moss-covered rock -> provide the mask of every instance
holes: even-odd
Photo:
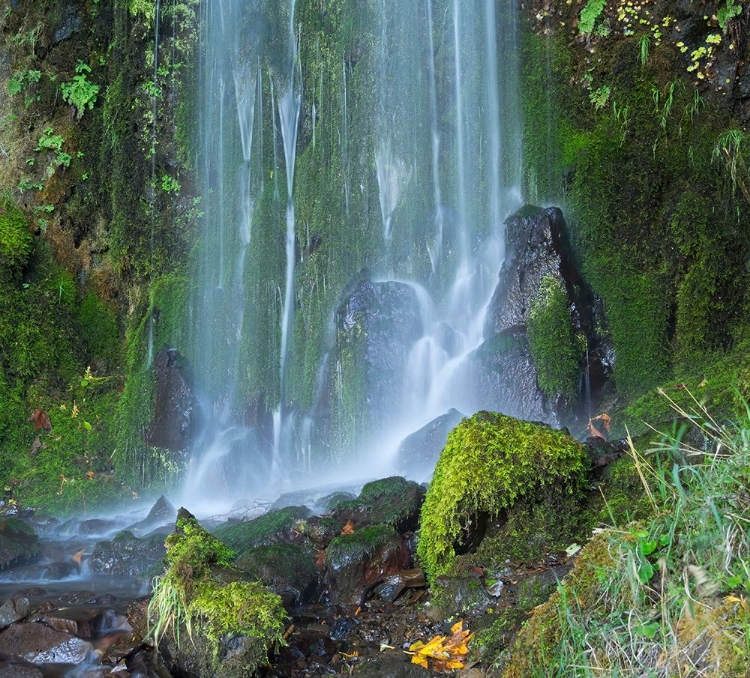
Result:
[[[38,544],[38,537],[32,528],[20,520],[15,518],[0,519],[0,571],[17,564],[30,562],[39,557],[40,551]]]
[[[156,581],[149,611],[153,626],[150,631],[161,644],[163,654],[171,660],[172,669],[189,676],[221,675],[230,678],[252,675],[266,661],[268,649],[283,641],[282,636],[286,616],[280,598],[232,567],[233,552],[201,527],[189,512],[182,507],[178,514],[175,533],[167,537],[166,572]]]
[[[310,515],[310,511],[306,507],[290,506],[275,511],[271,511],[249,521],[220,527],[214,531],[216,537],[240,554],[250,548],[282,542],[291,541],[293,537],[293,530]]]
[[[420,508],[424,499],[424,489],[417,483],[398,476],[394,476],[365,484],[356,500],[338,502],[331,511],[332,517],[342,526],[349,520],[361,527],[368,525],[384,524],[391,525],[399,531],[413,530],[417,526]]]
[[[483,515],[497,515],[521,499],[534,500],[544,497],[550,490],[561,491],[575,500],[583,490],[588,466],[588,459],[581,445],[563,431],[556,431],[538,423],[524,422],[498,413],[480,412],[455,427],[438,462],[422,509],[418,551],[422,564],[431,580],[448,569],[458,550],[466,540],[469,527]]]

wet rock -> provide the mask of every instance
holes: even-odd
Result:
[[[503,412],[514,417],[543,422],[559,427],[558,415],[539,389],[537,382],[537,372],[531,357],[524,329],[513,328],[485,341],[469,358],[472,380],[483,397],[483,401],[490,409]]]
[[[330,514],[342,526],[349,522],[359,528],[369,525],[386,524],[394,526],[398,532],[403,532],[416,529],[419,521],[419,511],[424,500],[425,489],[417,483],[398,476],[393,476],[365,484],[356,500],[338,502]]]
[[[426,586],[426,580],[424,572],[421,568],[415,568],[410,570],[402,571],[386,577],[383,583],[374,590],[377,595],[386,602],[394,602],[406,588],[420,588]]]
[[[447,440],[448,433],[460,422],[464,415],[455,409],[451,409],[445,414],[438,417],[404,439],[399,446],[396,457],[395,465],[398,472],[407,475],[419,477],[431,473]]]
[[[458,615],[478,615],[483,613],[490,607],[495,605],[494,599],[489,595],[478,576],[441,576],[436,578],[433,589],[434,590],[433,605],[431,612],[437,618],[448,618]]]
[[[4,629],[12,624],[25,618],[29,614],[31,607],[30,602],[27,598],[22,597],[6,600],[0,607],[0,630]]]
[[[165,448],[176,453],[188,449],[192,441],[197,425],[198,402],[189,385],[179,352],[174,349],[161,349],[154,359],[154,367],[156,383],[154,414],[145,435],[145,443],[150,446]]]
[[[411,555],[402,537],[390,525],[373,525],[356,531],[352,534],[342,534],[333,539],[326,552],[325,558],[326,574],[326,582],[331,602],[337,605],[358,607],[362,605],[367,595],[377,583],[384,578],[409,567]]]
[[[157,534],[144,538],[138,538],[128,531],[123,531],[116,535],[114,539],[110,541],[98,542],[95,546],[89,561],[89,565],[92,573],[134,577],[147,576],[149,570],[153,568],[162,560],[166,551],[164,544],[164,535]]]
[[[118,525],[117,521],[104,519],[98,518],[100,519],[91,519],[82,521],[78,524],[76,532],[77,534],[85,536],[96,535],[101,535],[105,533],[114,531]]]
[[[58,631],[40,623],[14,624],[0,634],[0,654],[15,660],[21,660],[36,664],[58,663],[63,664],[78,664],[84,661],[93,646],[88,642],[64,632]]]
[[[0,518],[0,571],[19,564],[31,563],[38,558],[40,554],[37,536],[33,529],[24,522],[16,518]]]
[[[25,665],[0,662],[0,678],[44,678],[44,674],[39,669]]]
[[[256,547],[245,552],[236,562],[237,566],[258,578],[271,590],[279,595],[285,601],[287,609],[312,601],[318,585],[318,574],[312,550],[303,548],[294,544],[277,544],[273,545]]]
[[[50,611],[42,616],[40,621],[53,629],[73,635],[85,638],[92,638],[96,631],[97,625],[98,611],[88,608],[68,608],[70,609]]]
[[[305,521],[305,534],[315,547],[319,549],[325,549],[333,538],[339,534],[341,530],[340,523],[329,516],[312,516]]]
[[[351,405],[357,410],[356,417],[362,426],[362,432],[366,433],[390,421],[400,405],[394,394],[399,392],[410,347],[421,335],[423,331],[418,297],[413,286],[399,282],[373,282],[365,280],[358,283],[341,304],[335,315],[338,353],[335,360],[330,360],[331,370],[339,365],[348,375],[360,375],[362,401]],[[332,372],[328,380],[333,383],[336,375]]]
[[[173,531],[173,527],[177,514],[177,510],[165,496],[161,495],[149,512],[145,519],[128,527],[127,530],[138,536],[143,536],[159,528],[167,527],[169,532]],[[160,534],[163,531],[159,530]]]
[[[128,604],[126,614],[127,621],[133,630],[134,638],[142,640],[148,635],[148,608],[150,597],[146,596],[132,601]]]
[[[82,26],[82,20],[75,5],[67,4],[62,7],[62,17],[60,22],[53,34],[52,44],[55,45],[71,37],[76,33],[80,31]]]

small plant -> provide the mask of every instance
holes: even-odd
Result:
[[[640,59],[642,67],[646,65],[648,58],[650,42],[650,37],[648,34],[644,34],[641,38],[639,42]]]
[[[584,35],[592,33],[596,22],[601,15],[606,5],[606,0],[588,0],[582,11],[581,9],[579,24],[579,32]]]
[[[590,92],[589,97],[596,110],[600,110],[606,106],[611,93],[611,87],[605,84],[595,90]]]
[[[79,61],[76,67],[76,76],[74,76],[72,82],[62,84],[61,88],[64,101],[75,107],[76,113],[76,118],[80,119],[83,115],[86,109],[93,109],[100,87],[88,80],[87,74],[91,72],[91,68],[86,64]]]
[[[33,84],[38,83],[41,78],[42,73],[38,70],[28,69],[14,73],[7,85],[7,91],[12,96],[20,93],[28,88]]]
[[[161,179],[161,188],[164,192],[171,193],[175,193],[180,191],[181,186],[178,180],[166,174],[164,174]]]
[[[48,166],[45,172],[47,178],[50,178],[59,166],[69,167],[72,159],[71,155],[61,149],[65,141],[63,137],[54,133],[53,128],[49,127],[44,130],[38,142],[36,151],[52,151],[54,154],[54,159]]]
[[[722,31],[725,31],[730,21],[741,14],[743,9],[740,3],[735,4],[735,0],[727,0],[726,5],[717,11],[716,17],[719,25]]]

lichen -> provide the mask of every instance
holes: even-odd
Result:
[[[565,432],[553,430],[541,424],[520,421],[498,413],[480,412],[470,418],[463,420],[450,434],[439,460],[422,509],[418,551],[422,564],[431,580],[447,570],[456,554],[456,543],[460,544],[467,525],[482,513],[494,515],[511,506],[519,499],[541,497],[549,489],[563,490],[573,498],[581,492],[585,482],[588,463],[582,447]]]

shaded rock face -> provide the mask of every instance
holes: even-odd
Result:
[[[0,571],[14,565],[31,562],[37,559],[40,554],[37,536],[32,529],[17,519],[12,518],[8,519],[0,519]]]
[[[199,408],[197,399],[193,393],[181,365],[180,354],[174,349],[161,349],[153,360],[156,379],[156,392],[153,418],[145,434],[145,443],[150,446],[164,448],[174,452],[186,450],[191,444],[197,428],[197,421]]]
[[[438,417],[404,439],[399,446],[396,457],[395,467],[398,472],[407,475],[419,477],[433,470],[447,439],[448,433],[460,422],[464,415],[456,409],[451,409],[445,414]]]
[[[30,602],[26,597],[6,600],[0,608],[0,630],[6,628],[12,624],[26,617],[30,610]]]
[[[359,391],[366,395],[366,409],[357,415],[367,421],[365,430],[370,430],[374,427],[390,420],[393,412],[400,406],[398,394],[401,388],[404,369],[410,347],[421,335],[423,330],[418,297],[413,287],[405,283],[361,281],[346,298],[336,313],[337,343],[337,360],[332,362],[329,383],[334,383],[337,365],[345,372],[360,371]]]
[[[112,541],[104,541],[97,543],[89,561],[91,573],[133,577],[146,576],[149,570],[162,560],[166,551],[164,544],[164,536],[160,534],[141,539],[134,536],[131,532],[122,531]]]
[[[506,220],[507,236],[507,255],[499,274],[498,282],[489,306],[484,329],[485,342],[473,356],[476,369],[475,377],[479,382],[487,407],[526,419],[538,420],[559,426],[562,403],[549,402],[538,389],[536,369],[530,355],[526,338],[526,329],[532,305],[538,296],[543,279],[550,277],[560,282],[565,290],[571,307],[574,331],[586,337],[589,348],[592,388],[599,388],[609,376],[610,369],[603,357],[608,354],[607,347],[600,346],[594,330],[596,309],[595,301],[577,269],[568,250],[565,221],[561,209],[526,206]]]

